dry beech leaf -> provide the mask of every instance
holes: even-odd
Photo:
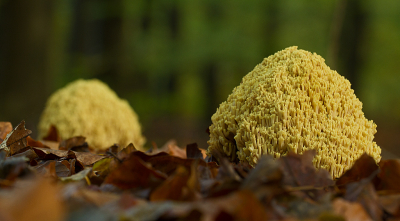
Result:
[[[167,178],[166,175],[155,170],[138,157],[132,154],[127,158],[115,169],[105,178],[104,184],[111,184],[118,187],[122,189],[145,188],[153,188],[163,182]]]
[[[172,156],[174,156],[185,159],[186,157],[186,150],[179,147],[177,145],[175,140],[170,140],[160,148],[153,152],[154,153],[164,152]]]
[[[378,166],[375,161],[372,157],[364,153],[360,158],[356,160],[353,166],[348,170],[336,181],[336,185],[340,187],[344,185],[352,182],[356,182],[368,177],[373,173],[379,169]]]
[[[323,169],[317,169],[313,166],[312,161],[316,152],[312,150],[310,151],[306,151],[301,155],[295,154],[291,152],[285,157],[280,158],[282,168],[284,176],[284,184],[292,186],[308,186],[321,187],[330,186],[334,184],[328,171]]]
[[[389,194],[391,195],[387,195],[379,196],[379,202],[383,209],[392,216],[398,218],[400,218],[400,194]]]
[[[32,148],[39,157],[40,159],[47,160],[52,160],[62,158],[67,158],[68,156],[68,151],[62,150],[55,150],[47,148],[42,148],[34,147]]]
[[[59,136],[57,128],[53,125],[51,125],[47,134],[48,135],[44,137],[43,140],[46,141],[60,142],[61,140],[60,136]]]
[[[279,159],[281,168],[283,175],[283,185],[288,187],[287,189],[290,191],[297,191],[297,193],[303,196],[317,201],[326,194],[333,190],[334,181],[332,180],[331,176],[327,170],[323,169],[317,169],[313,166],[312,161],[316,151],[306,151],[301,155],[290,153],[286,156]]]
[[[362,205],[356,202],[349,202],[343,199],[339,198],[338,198],[334,200],[332,204],[334,212],[339,215],[343,216],[345,220],[358,221],[372,221],[372,220],[368,215],[362,206]]]
[[[37,148],[35,147],[31,149],[33,149],[40,159],[45,160],[51,160],[63,158],[67,158],[70,159],[75,158],[84,166],[91,165],[96,162],[104,158],[106,156],[101,156],[94,153],[88,152],[80,152],[61,150],[56,150],[45,148]]]
[[[27,148],[27,142],[26,137],[28,137],[32,132],[32,131],[25,128],[25,121],[22,121],[16,128],[9,133],[3,141],[0,146],[0,149],[4,149],[9,152],[10,155],[13,155],[17,153],[26,148]]]
[[[137,150],[133,144],[131,143],[129,144],[124,148],[120,151],[119,151],[117,155],[119,159],[125,159],[128,155],[129,157],[129,154],[135,151],[137,151]]]
[[[69,157],[70,158],[76,158],[81,164],[85,166],[94,164],[96,162],[104,158],[105,158],[105,156],[101,156],[90,152],[77,152],[69,150],[67,154]],[[72,156],[74,155],[75,157]]]
[[[132,153],[132,155],[134,155],[138,157],[144,161],[151,164],[153,168],[162,172],[168,175],[170,175],[175,171],[178,166],[184,166],[188,168],[190,168],[192,164],[197,160],[193,159],[185,159],[178,157],[172,156],[164,152],[161,152],[154,155],[148,155],[142,152],[138,151]],[[217,167],[215,163],[207,163],[203,160],[199,160],[199,166],[210,167],[210,168]]]
[[[198,147],[197,143],[192,143],[194,144],[188,144],[186,147],[186,154],[187,154],[186,158],[191,159],[204,159],[203,156],[202,152],[201,151]]]
[[[378,180],[375,185],[377,190],[380,191],[384,191],[388,192],[399,193],[400,191],[400,160],[398,159],[393,159],[389,160],[382,160],[379,164],[380,168],[380,172],[378,175]]]
[[[10,122],[0,122],[0,142],[1,142],[6,138],[7,134],[11,132],[13,130],[12,125]]]
[[[81,188],[74,194],[73,198],[78,198],[83,201],[87,201],[90,204],[97,205],[95,206],[99,207],[118,201],[120,198],[119,194],[105,192],[101,192],[88,189]]]
[[[60,189],[51,180],[40,178],[18,184],[14,190],[12,190],[5,195],[0,196],[0,220],[19,221],[40,221],[44,220],[49,221],[63,221],[65,217],[65,211],[66,209],[61,199]]]
[[[178,167],[173,175],[169,177],[159,186],[151,193],[150,197],[150,201],[170,200],[181,201],[191,201],[199,199],[200,197],[198,180],[197,179],[196,169],[197,165],[193,165],[191,171],[188,171],[186,167],[180,166]]]
[[[85,140],[86,140],[86,138],[82,136],[77,136],[70,138],[66,140],[61,141],[59,145],[59,150],[72,150],[86,148],[88,147],[88,145]]]
[[[203,201],[197,201],[192,203],[180,204],[175,207],[171,208],[169,212],[167,217],[177,218],[176,217],[196,218],[191,216],[195,210],[196,217],[201,217],[202,220],[230,220],[226,218],[232,218],[235,220],[245,220],[252,221],[265,220],[269,220],[275,218],[275,214],[271,213],[265,209],[258,199],[254,195],[251,191],[247,190],[239,190],[223,197],[210,199]]]
[[[42,142],[35,140],[29,136],[27,138],[27,145],[31,147],[36,147],[47,148]]]

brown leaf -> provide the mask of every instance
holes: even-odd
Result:
[[[364,153],[360,158],[356,160],[353,166],[347,171],[336,181],[336,185],[340,188],[342,186],[352,182],[356,182],[368,177],[377,170],[379,169],[374,159],[370,156]]]
[[[55,150],[46,148],[42,148],[34,147],[32,148],[39,157],[40,159],[47,160],[52,160],[60,158],[67,158],[68,156],[68,151],[64,150]]]
[[[53,125],[51,125],[47,134],[48,135],[44,137],[43,140],[46,141],[60,142],[61,140],[60,136],[59,136],[57,128]]]
[[[76,174],[76,170],[75,166],[76,162],[76,159],[70,159],[69,162],[69,166],[70,164],[69,168],[69,172],[70,172],[68,176],[70,176]],[[83,167],[82,168],[83,170]]]
[[[169,140],[166,144],[157,150],[152,153],[166,152],[168,155],[175,156],[181,158],[186,159],[186,150],[179,147],[177,145],[175,140]]]
[[[118,194],[106,192],[101,192],[88,189],[81,188],[76,191],[72,197],[76,199],[78,199],[82,201],[86,201],[89,205],[96,205],[94,206],[100,207],[117,201],[120,197]]]
[[[104,158],[105,158],[105,156],[101,156],[90,152],[77,152],[69,150],[68,153],[69,158],[76,158],[82,165],[86,166],[91,165],[100,160]]]
[[[153,168],[162,172],[168,175],[170,175],[175,171],[178,166],[184,166],[188,168],[192,167],[190,166],[197,160],[191,159],[184,159],[182,158],[169,155],[167,153],[163,152],[158,153],[154,155],[148,155],[140,151],[137,151],[132,153],[133,155],[137,156],[143,160],[144,161],[151,164]],[[204,161],[203,160],[199,160],[199,165],[212,168],[217,166],[213,163],[208,163],[208,164]]]
[[[169,200],[182,201],[190,201],[195,200],[200,198],[197,175],[196,174],[196,165],[192,165],[192,172],[188,171],[186,167],[180,166],[178,167],[173,175],[169,177],[159,186],[151,193],[150,198],[151,201]]]
[[[21,153],[16,154],[10,157],[10,158],[21,157],[23,156],[27,158],[31,161],[39,157],[38,156],[30,147],[29,149],[28,149],[25,151]]]
[[[82,136],[77,136],[61,141],[59,145],[59,150],[73,150],[75,151],[83,149],[87,151],[88,149],[88,145],[85,140],[86,140],[86,138]]]
[[[395,218],[400,218],[400,194],[391,194],[389,195],[385,195],[379,196],[379,202],[380,204],[386,212],[387,212],[392,216],[397,217]]]
[[[59,142],[51,141],[44,140],[40,141],[42,142],[45,147],[45,148],[49,148],[54,150],[58,150],[59,148]]]
[[[379,191],[384,191],[388,192],[399,193],[400,191],[400,160],[398,159],[393,159],[389,160],[382,160],[379,164],[380,168],[380,172],[378,175],[378,180],[375,185],[376,189]]]
[[[27,143],[26,138],[28,136],[33,132],[31,131],[26,129],[25,126],[25,121],[22,121],[17,127],[8,134],[2,143],[0,149],[3,148],[10,152],[8,154],[13,155],[20,152],[21,150],[26,148],[27,147]]]
[[[57,161],[55,165],[55,168],[57,177],[66,177],[71,175],[70,172],[70,163],[66,160],[62,160],[61,162]]]
[[[282,184],[287,187],[288,191],[297,191],[296,193],[313,200],[319,201],[319,199],[329,192],[334,190],[332,189],[334,182],[331,177],[328,171],[324,169],[317,169],[313,166],[312,161],[315,154],[314,149],[310,151],[306,151],[301,155],[290,152],[287,156],[279,158],[281,169],[283,173],[283,179]]]
[[[284,179],[283,181],[285,185],[294,186],[308,186],[321,187],[333,185],[334,183],[328,171],[324,169],[317,169],[313,166],[312,161],[316,152],[312,150],[310,151],[306,151],[301,155],[290,152],[288,155],[279,159],[282,169],[284,175]]]
[[[357,221],[372,221],[372,220],[361,205],[359,203],[355,202],[349,202],[343,199],[339,198],[338,198],[334,200],[332,204],[334,212],[339,215],[343,216],[346,220]]]
[[[259,160],[256,166],[253,170],[251,170],[249,174],[243,182],[242,181],[241,188],[242,188],[250,190],[255,190],[261,186],[264,185],[273,183],[275,184],[279,184],[279,186],[282,179],[282,171],[280,170],[278,162],[271,156],[267,155],[263,155]]]
[[[167,177],[163,174],[155,170],[138,157],[135,155],[131,154],[128,158],[123,161],[117,168],[110,172],[110,174],[105,178],[104,184],[112,184],[122,189],[143,188],[153,188],[163,182]]]
[[[27,138],[27,145],[31,147],[38,147],[47,148],[42,142],[34,140],[34,139],[29,136]]]
[[[191,143],[193,144],[188,144],[186,147],[186,152],[187,156],[185,156],[189,159],[204,159],[202,153],[198,147],[197,143]]]
[[[0,122],[0,142],[1,142],[6,138],[7,134],[11,132],[13,128],[12,129],[12,124],[9,122]]]
[[[42,175],[43,177],[52,178],[56,179],[57,178],[56,169],[55,164],[56,166],[56,161],[54,160],[49,160],[44,162],[34,167],[38,173]]]
[[[197,201],[190,204],[186,203],[185,205],[178,205],[170,210],[167,217],[170,218],[179,218],[188,217],[195,218],[189,215],[194,211],[198,211],[195,213],[197,217],[201,217],[201,220],[219,220],[219,218],[234,218],[234,220],[252,220],[256,221],[261,220],[267,220],[276,219],[275,214],[271,213],[270,211],[266,211],[264,207],[251,191],[247,190],[239,190],[223,197],[210,199],[202,201]]]
[[[22,183],[19,183],[15,189],[0,197],[0,220],[36,221],[40,221],[44,220],[49,221],[62,221],[65,217],[65,208],[61,199],[59,189],[54,183],[49,180],[40,178],[35,180]]]
[[[124,159],[129,156],[129,154],[135,151],[137,151],[137,150],[133,144],[131,143],[126,147],[124,148],[120,151],[119,151],[117,155],[119,159],[122,159],[120,160]]]

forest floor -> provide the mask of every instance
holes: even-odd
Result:
[[[105,151],[95,151],[88,146],[84,137],[73,137],[67,140],[60,141],[55,131],[43,141],[36,141],[30,137],[30,130],[26,129],[23,122],[13,130],[10,123],[2,122],[0,126],[0,197],[0,221],[42,220],[53,221],[69,220],[79,221],[96,220],[100,221],[117,220],[395,220],[400,219],[400,161],[396,159],[381,160],[377,165],[372,157],[364,154],[340,178],[333,180],[327,170],[313,168],[312,160],[316,152],[308,151],[301,155],[291,154],[278,159],[268,156],[261,157],[256,167],[241,163],[231,163],[225,157],[218,156],[219,164],[205,156],[205,152],[192,143],[181,149],[172,141],[159,148],[154,144],[151,150],[144,152],[138,150],[131,144],[124,148],[113,146]]]

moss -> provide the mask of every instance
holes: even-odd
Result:
[[[254,167],[261,155],[268,154],[278,157],[283,156],[290,152],[301,153],[310,149],[315,149],[317,154],[313,160],[314,167],[327,169],[331,174],[333,178],[338,177],[351,167],[355,160],[365,152],[379,162],[381,150],[373,140],[376,132],[376,126],[373,122],[366,119],[362,110],[362,104],[356,96],[351,88],[350,82],[326,65],[323,58],[318,55],[293,47],[289,47],[265,59],[243,78],[241,84],[235,88],[226,101],[221,104],[212,118],[208,151],[209,156],[214,151],[218,151],[229,157],[233,161],[237,159],[247,162]]]
[[[93,80],[77,80],[60,89],[50,96],[47,102],[38,126],[39,138],[46,136],[50,126],[55,125],[62,139],[66,139],[78,135],[85,136],[89,145],[97,149],[105,149],[114,144],[117,144],[124,147],[132,142],[136,148],[141,148],[145,141],[141,133],[141,127],[138,120],[138,117],[127,101],[120,99],[105,83],[95,79]]]

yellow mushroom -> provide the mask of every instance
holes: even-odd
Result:
[[[210,138],[208,142],[208,154],[217,151],[227,156],[232,160],[246,161],[254,167],[262,154],[268,154],[278,157],[286,155],[290,151],[301,154],[306,150],[315,149],[317,153],[313,161],[314,167],[327,169],[334,178],[338,177],[352,166],[355,160],[365,152],[373,157],[377,163],[381,160],[381,148],[373,141],[376,130],[376,124],[366,119],[362,110],[362,103],[355,95],[348,80],[327,66],[322,57],[314,53],[298,49],[294,46],[284,49],[265,59],[243,78],[241,84],[235,88],[226,101],[221,104],[212,118],[212,124],[210,128]]]
[[[146,140],[142,135],[140,126],[137,115],[126,100],[121,99],[104,83],[98,80],[94,79],[92,80],[78,80],[73,82],[53,93],[46,103],[46,107],[42,113],[38,128],[40,139],[46,136],[51,125],[55,125],[58,130],[59,134],[62,139],[66,139],[75,136],[85,136],[89,145],[97,149],[105,149],[114,144],[124,147],[130,143],[134,143],[135,147],[140,149]]]

